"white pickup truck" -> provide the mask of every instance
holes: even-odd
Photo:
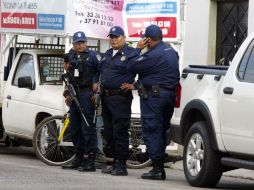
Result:
[[[3,88],[1,113],[3,125],[0,126],[0,139],[7,144],[12,143],[27,143],[31,144],[35,128],[44,118],[54,115],[63,115],[64,111],[64,102],[62,94],[63,88],[61,77],[63,70],[63,58],[64,50],[30,49],[21,49],[18,53],[14,60],[5,85]]]
[[[223,172],[239,168],[254,169],[254,72],[254,33],[248,36],[237,52],[229,67],[223,66],[190,66],[184,69],[180,81],[182,87],[180,108],[176,108],[174,115],[171,121],[171,130],[172,140],[184,146],[183,157],[183,164],[185,176],[189,184],[193,186],[208,187],[216,186],[221,177]]]

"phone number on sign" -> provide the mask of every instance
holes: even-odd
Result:
[[[100,14],[91,12],[87,12],[87,17],[90,18],[94,18],[98,19],[105,20],[113,22],[113,17]]]
[[[91,12],[87,12],[86,17],[88,17],[80,21],[80,23],[90,24],[105,25],[111,27],[113,26],[113,17],[109,16],[96,13]]]
[[[88,18],[84,18],[86,19],[80,20],[81,25],[82,23],[86,24],[90,24],[105,25],[111,27],[113,27],[113,22],[110,22],[102,20]]]

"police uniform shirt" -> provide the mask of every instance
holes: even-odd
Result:
[[[101,70],[102,74],[101,76],[103,87],[107,89],[119,89],[122,83],[132,83],[134,82],[135,74],[132,73],[127,70],[127,64],[129,60],[133,58],[133,57],[129,55],[132,55],[133,51],[136,51],[136,49],[128,46],[124,44],[124,47],[118,50],[114,56],[113,55],[113,50],[112,48],[107,51],[106,52],[104,56],[106,56],[102,59],[101,66]]]
[[[179,66],[178,62],[179,58],[177,53],[171,46],[167,45],[161,42],[153,48],[143,54],[138,56],[135,60],[130,61],[128,65],[128,69],[135,73],[139,73],[139,79],[142,83],[144,87],[150,88],[154,85],[158,85],[163,88],[170,90],[175,90],[178,83],[179,77]]]

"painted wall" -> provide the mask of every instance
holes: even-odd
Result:
[[[186,15],[184,40],[183,55],[183,67],[186,67],[188,65],[193,65],[191,64],[198,65],[196,64],[206,65],[208,61],[208,57],[209,31],[210,7],[211,3],[209,0],[189,0],[187,1],[186,2]]]
[[[249,5],[248,20],[248,33],[254,32],[254,10],[253,12],[254,6],[254,0],[249,0]]]
[[[216,40],[217,4],[216,0],[186,0],[186,13],[185,28],[183,36],[184,39],[183,42],[183,68],[189,65],[214,65],[216,56]],[[254,0],[249,0],[248,25],[248,33],[254,32]]]

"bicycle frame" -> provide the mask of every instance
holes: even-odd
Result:
[[[57,142],[62,145],[68,146],[73,145],[71,142],[65,142],[63,141],[63,137],[65,133],[65,132],[69,126],[70,122],[69,114],[67,113],[64,120],[64,124],[62,128],[60,125],[60,132],[58,138],[57,137]]]

